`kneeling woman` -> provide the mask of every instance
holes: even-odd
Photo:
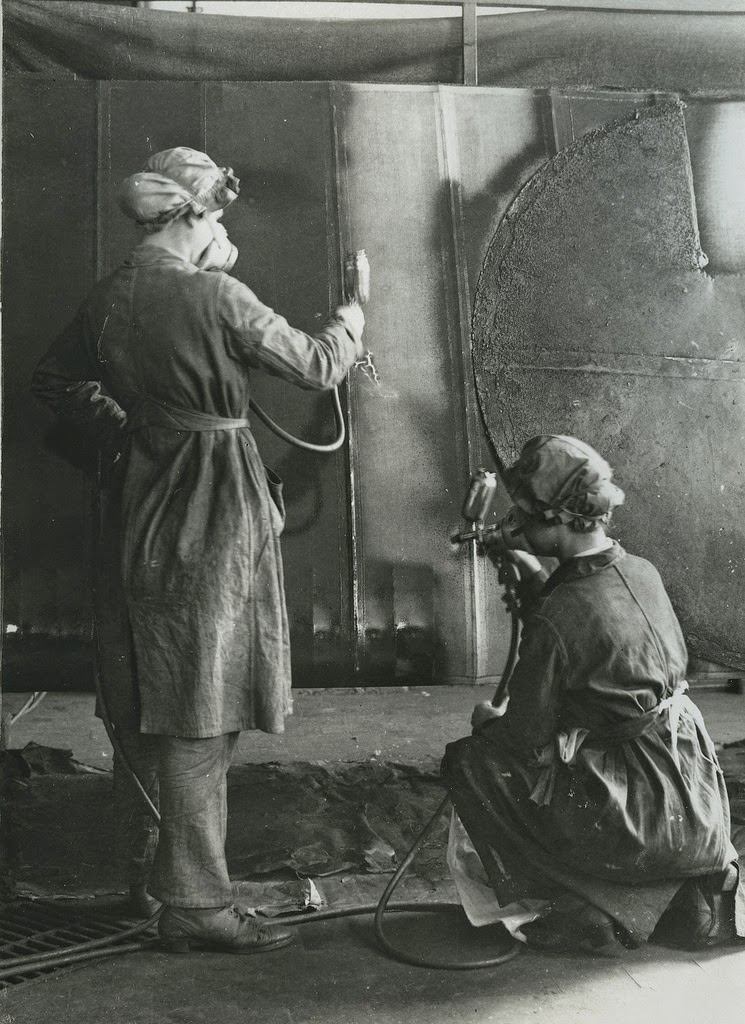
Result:
[[[528,944],[551,950],[575,950],[612,955],[650,939],[693,949],[745,937],[745,898],[735,849],[730,840],[729,808],[722,772],[699,710],[686,695],[687,654],[682,632],[657,571],[649,562],[626,552],[604,532],[614,507],[624,501],[607,464],[589,445],[565,436],[544,435],[529,440],[506,478],[517,526],[530,550],[511,553],[521,573],[523,633],[506,712],[478,704],[472,717],[473,735],[448,745],[442,771],[456,810],[481,861],[500,908],[518,904],[541,907],[540,916],[521,927]],[[535,555],[558,558],[559,567],[549,578]]]

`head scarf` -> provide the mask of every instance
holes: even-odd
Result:
[[[565,523],[587,521],[589,525],[608,520],[613,508],[624,503],[624,492],[613,483],[611,466],[591,447],[578,439],[562,435],[539,435],[526,442],[517,461],[505,474],[505,484],[515,504],[529,515],[537,515],[547,521]]]
[[[218,167],[207,154],[185,147],[177,147],[157,153],[150,157],[142,171],[128,177],[120,186],[118,201],[123,212],[142,226],[159,227],[189,211],[199,214],[225,208],[239,195],[239,181],[230,168]]]

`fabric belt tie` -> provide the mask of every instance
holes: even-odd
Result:
[[[672,695],[661,702],[655,710],[660,714],[666,710],[669,715],[669,727],[671,735],[671,752],[676,765],[680,770],[680,764],[678,750],[678,730],[682,711],[686,709],[701,732],[706,732],[703,717],[698,706],[687,696],[688,684],[685,680],[676,687]]]
[[[580,726],[557,733],[555,740],[539,750],[534,764],[541,769],[529,798],[541,807],[551,803],[556,777],[557,761],[570,766],[575,764],[580,749],[585,745],[591,748],[611,747],[641,736],[652,730],[663,715],[667,714],[671,740],[671,754],[679,770],[678,734],[681,715],[685,709],[689,713],[699,728],[704,730],[703,717],[699,709],[687,695],[688,681],[681,681],[675,688],[672,694],[663,700],[654,708],[613,728],[592,730]]]
[[[227,418],[195,410],[181,409],[156,400],[147,396],[128,414],[127,429],[131,431],[155,427],[188,432],[201,432],[250,428],[251,422],[246,418]]]

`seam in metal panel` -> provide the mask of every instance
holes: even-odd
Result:
[[[98,81],[96,86],[95,216],[96,220],[94,261],[96,280],[101,278],[109,271],[108,242],[110,233],[109,226],[105,213],[111,188],[112,97],[110,82]],[[94,643],[96,628],[95,622],[96,610],[95,606],[97,550],[102,529],[103,506],[101,498],[101,462],[99,458],[94,484],[90,484],[90,497],[86,504],[88,520],[87,529],[89,554],[88,579],[89,593],[94,596],[94,603],[86,629],[86,638]],[[92,665],[94,674],[99,670],[95,658]]]
[[[352,667],[355,675],[359,674],[366,647],[364,624],[365,618],[364,595],[364,542],[361,528],[361,498],[359,486],[361,471],[353,401],[356,389],[353,377],[348,376],[344,392],[347,433],[347,512],[349,519],[349,609],[352,619],[344,633],[352,636]],[[330,198],[335,204],[336,232],[329,254],[329,283],[333,280],[332,269],[333,253],[337,256],[334,272],[338,281],[343,280],[344,247],[351,237],[350,215],[348,198],[349,170],[346,158],[346,149],[343,144],[344,116],[339,108],[348,101],[352,86],[329,83],[330,120],[332,136],[331,154],[334,186],[334,193]]]
[[[467,263],[465,256],[465,237],[455,99],[451,90],[440,87],[435,98],[437,137],[441,179],[448,189],[448,208],[451,232],[451,245],[442,254],[445,282],[452,271],[455,280],[457,308],[453,310],[450,288],[444,289],[449,327],[455,319],[455,331],[447,330],[451,340],[450,355],[455,387],[463,410],[456,437],[456,450],[465,452],[469,468],[474,468],[475,438],[478,427],[478,411],[468,385],[473,379],[470,343],[471,302]],[[462,559],[465,596],[466,673],[475,681],[482,674],[484,649],[483,638],[483,604],[484,582],[483,565],[477,555],[475,544],[469,544],[468,556]]]
[[[478,86],[478,18],[477,3],[473,0],[466,0],[461,5],[462,37],[463,84],[467,86]]]
[[[201,134],[201,146],[203,152],[208,152],[208,126],[207,121],[208,99],[207,91],[208,89],[208,83],[204,81],[200,83],[199,94],[199,102],[200,106],[199,115],[199,119]]]
[[[339,388],[348,440],[342,451],[343,463],[336,462],[336,479],[338,486],[337,506],[339,510],[337,540],[341,569],[337,594],[339,605],[339,633],[336,640],[336,657],[345,674],[350,668],[356,674],[359,668],[359,657],[357,649],[358,624],[355,563],[356,559],[357,509],[355,504],[356,480],[352,452],[356,443],[351,400],[351,381],[349,376]],[[325,214],[328,291],[327,304],[330,310],[338,302],[343,301],[343,262],[338,163],[338,130],[335,107],[336,97],[334,83],[324,83],[328,128],[325,183]],[[351,667],[349,655],[351,650],[352,656]],[[315,622],[313,633],[315,645]]]

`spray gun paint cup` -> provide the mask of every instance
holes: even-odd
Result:
[[[467,494],[463,505],[462,514],[469,522],[484,522],[489,511],[496,493],[497,483],[496,473],[480,468],[472,475]]]
[[[355,301],[361,305],[365,304],[369,300],[370,286],[370,268],[365,249],[347,253],[344,265],[344,274],[345,294],[348,301]]]

